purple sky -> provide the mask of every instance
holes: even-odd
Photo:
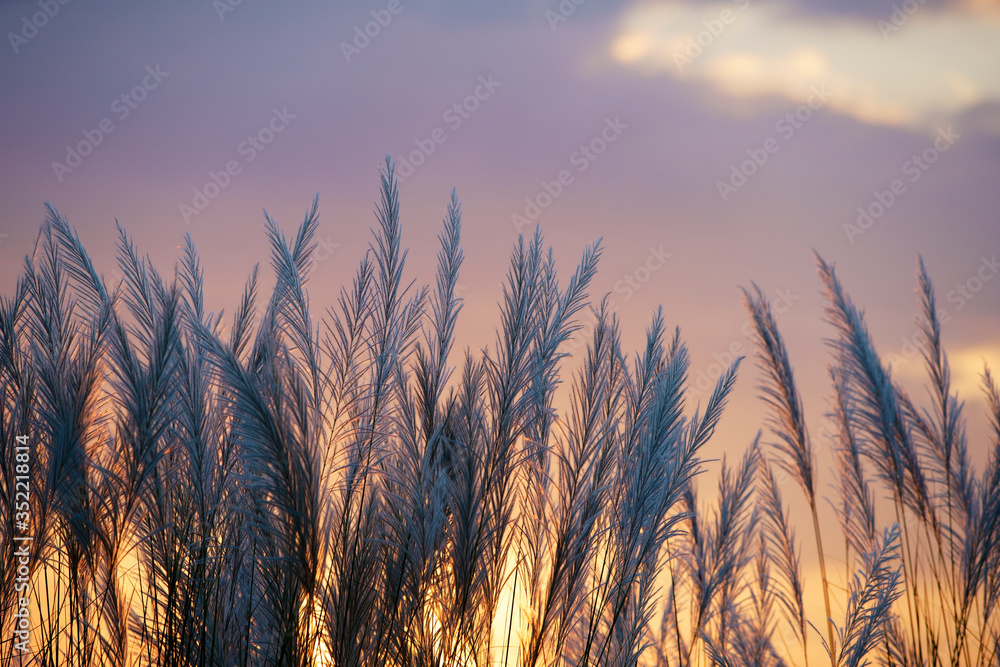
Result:
[[[894,15],[893,2],[612,2],[584,1],[442,2],[411,0],[342,3],[205,0],[164,3],[51,1],[49,18],[38,2],[0,2],[0,143],[4,158],[0,166],[0,290],[9,295],[50,201],[74,224],[101,270],[111,276],[117,219],[162,271],[174,264],[185,232],[191,232],[204,259],[210,308],[230,310],[253,263],[267,263],[262,208],[292,230],[316,193],[320,194],[321,250],[309,289],[318,311],[332,303],[333,289],[350,277],[367,244],[383,155],[407,158],[422,145],[435,149],[400,187],[410,276],[431,281],[437,234],[452,186],[463,202],[464,286],[459,348],[492,340],[502,279],[518,231],[511,215],[526,216],[526,197],[547,204],[543,182],[568,182],[538,218],[566,276],[586,243],[603,236],[605,250],[594,293],[615,292],[628,347],[637,345],[649,315],[659,303],[690,344],[694,380],[730,348],[749,352],[738,288],[754,280],[774,298],[784,293],[791,306],[780,316],[814,432],[827,405],[825,325],[812,251],[834,262],[854,300],[865,307],[880,352],[898,352],[915,331],[914,258],[922,252],[950,318],[943,331],[969,417],[973,459],[984,460],[983,404],[973,389],[984,357],[1000,367],[1000,279],[984,261],[1000,254],[1000,12],[994,3],[908,3]],[[764,416],[749,363],[710,454],[742,452]],[[182,212],[229,162],[236,173],[197,216]],[[847,228],[899,179],[893,203],[866,230]],[[85,132],[101,141],[68,172],[66,147],[89,141]],[[346,48],[375,16],[385,23],[363,48]],[[919,380],[918,360],[897,367],[898,377]],[[956,289],[966,284],[982,288],[966,300]],[[247,139],[253,135],[273,140],[258,151]],[[925,151],[934,164],[912,162]]]

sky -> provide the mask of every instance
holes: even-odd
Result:
[[[1000,368],[1000,7],[996,2],[749,0],[723,2],[556,0],[467,1],[383,0],[361,3],[184,0],[169,3],[65,0],[0,1],[0,292],[10,295],[50,202],[75,226],[100,271],[113,278],[117,221],[168,275],[189,232],[202,255],[209,308],[230,312],[254,263],[267,264],[264,210],[291,233],[318,194],[321,222],[309,294],[317,314],[333,303],[339,285],[350,279],[369,242],[380,167],[388,153],[398,168],[408,274],[422,284],[432,282],[438,233],[452,187],[462,201],[464,250],[458,349],[491,345],[510,248],[539,224],[566,278],[587,244],[602,238],[603,254],[591,294],[613,298],[628,350],[637,348],[651,313],[659,306],[690,346],[695,402],[730,357],[753,354],[739,291],[755,281],[772,299],[790,352],[823,470],[830,462],[821,425],[830,400],[822,300],[813,252],[834,263],[853,300],[864,308],[879,352],[893,356],[893,373],[923,399],[921,362],[913,356],[915,259],[922,254],[936,286],[957,387],[966,401],[972,459],[981,465],[986,458],[984,404],[976,387],[984,359]],[[708,456],[739,456],[764,422],[753,363],[747,363]],[[820,489],[835,481],[821,473]]]

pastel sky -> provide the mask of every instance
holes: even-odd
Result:
[[[68,218],[107,276],[112,276],[116,219],[168,274],[189,231],[203,255],[210,307],[230,310],[253,263],[267,263],[262,210],[292,230],[317,192],[321,203],[320,251],[309,288],[318,312],[327,307],[367,247],[380,166],[386,153],[416,165],[400,188],[410,276],[432,281],[437,232],[452,187],[463,201],[464,299],[459,346],[478,348],[490,342],[510,247],[538,220],[566,276],[587,244],[602,236],[605,249],[594,294],[612,293],[629,348],[638,344],[649,315],[659,304],[691,346],[693,380],[712,374],[714,360],[751,351],[738,289],[754,280],[784,308],[780,316],[814,432],[828,405],[822,302],[812,251],[835,263],[854,300],[864,306],[879,350],[902,355],[915,329],[914,264],[922,253],[949,318],[943,331],[969,418],[974,460],[984,460],[985,427],[976,376],[985,358],[1000,368],[1000,183],[1000,9],[995,2],[756,0],[726,2],[555,0],[467,1],[383,0],[361,3],[184,0],[170,3],[64,0],[0,1],[0,205],[0,290],[9,295],[50,201]],[[748,363],[710,455],[741,453],[763,421],[754,367]],[[893,372],[908,382],[920,380],[920,363],[902,356]]]

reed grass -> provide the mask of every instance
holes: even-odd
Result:
[[[766,665],[807,664],[816,633],[834,665],[997,665],[1000,626],[1000,392],[987,368],[982,379],[990,413],[989,466],[979,475],[969,461],[962,404],[953,389],[930,280],[922,261],[918,265],[918,323],[930,397],[922,408],[899,387],[830,264],[816,258],[829,303],[835,475],[823,479],[778,323],[760,288],[743,293],[759,350],[765,427],[734,466],[723,459],[713,503],[698,501],[704,448],[720,421],[741,361],[724,370],[704,407],[687,404],[689,349],[657,310],[650,319],[644,345],[632,355],[621,350],[621,324],[607,300],[589,297],[602,249],[599,241],[587,247],[574,271],[562,280],[539,228],[513,246],[493,344],[455,354],[463,211],[454,192],[446,206],[433,285],[421,287],[407,274],[396,179],[388,159],[381,177],[371,244],[333,306],[315,320],[308,289],[320,213],[315,200],[291,237],[265,213],[275,289],[262,301],[255,266],[231,318],[206,311],[204,274],[193,238],[187,237],[172,275],[160,274],[120,228],[117,285],[99,275],[74,229],[51,207],[12,294],[0,299],[0,533],[8,545],[16,534],[18,435],[31,442],[30,651],[16,649],[19,562],[8,548],[0,556],[0,666],[271,665]],[[798,538],[784,497],[783,478],[793,479],[808,501],[827,618],[810,620]],[[831,503],[839,516],[850,584],[841,594],[829,579],[819,508],[824,483],[834,483]],[[591,309],[586,350],[575,360],[566,351]]]

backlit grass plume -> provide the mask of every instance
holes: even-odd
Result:
[[[473,349],[457,341],[463,212],[454,192],[445,208],[433,283],[423,287],[408,274],[399,195],[388,159],[378,189],[371,243],[330,308],[317,309],[308,292],[320,212],[315,200],[293,234],[264,214],[275,288],[262,295],[255,266],[230,318],[206,310],[204,271],[190,235],[173,272],[160,273],[122,228],[117,235],[118,282],[100,275],[70,224],[51,207],[15,287],[0,300],[0,534],[7,546],[30,533],[24,552],[0,549],[0,666],[493,666],[781,665],[805,663],[826,644],[833,665],[996,665],[1000,624],[1000,395],[987,369],[983,377],[991,421],[989,466],[980,476],[969,462],[961,403],[953,391],[930,281],[921,262],[918,274],[919,327],[932,400],[922,407],[899,387],[830,265],[818,260],[831,321],[835,473],[827,476],[810,439],[790,360],[768,302],[758,288],[744,295],[759,346],[768,431],[720,463],[717,482],[704,479],[703,447],[716,432],[741,362],[724,369],[704,406],[688,402],[689,349],[661,311],[652,314],[640,350],[622,350],[622,327],[609,299],[590,297],[603,245],[587,245],[575,269],[563,275],[540,230],[516,240],[500,295],[495,339]],[[805,494],[821,566],[826,618],[813,618],[784,477],[792,478]],[[819,510],[827,483],[842,527],[849,582],[842,591],[828,580]],[[583,353],[571,357],[572,340],[584,340]]]

